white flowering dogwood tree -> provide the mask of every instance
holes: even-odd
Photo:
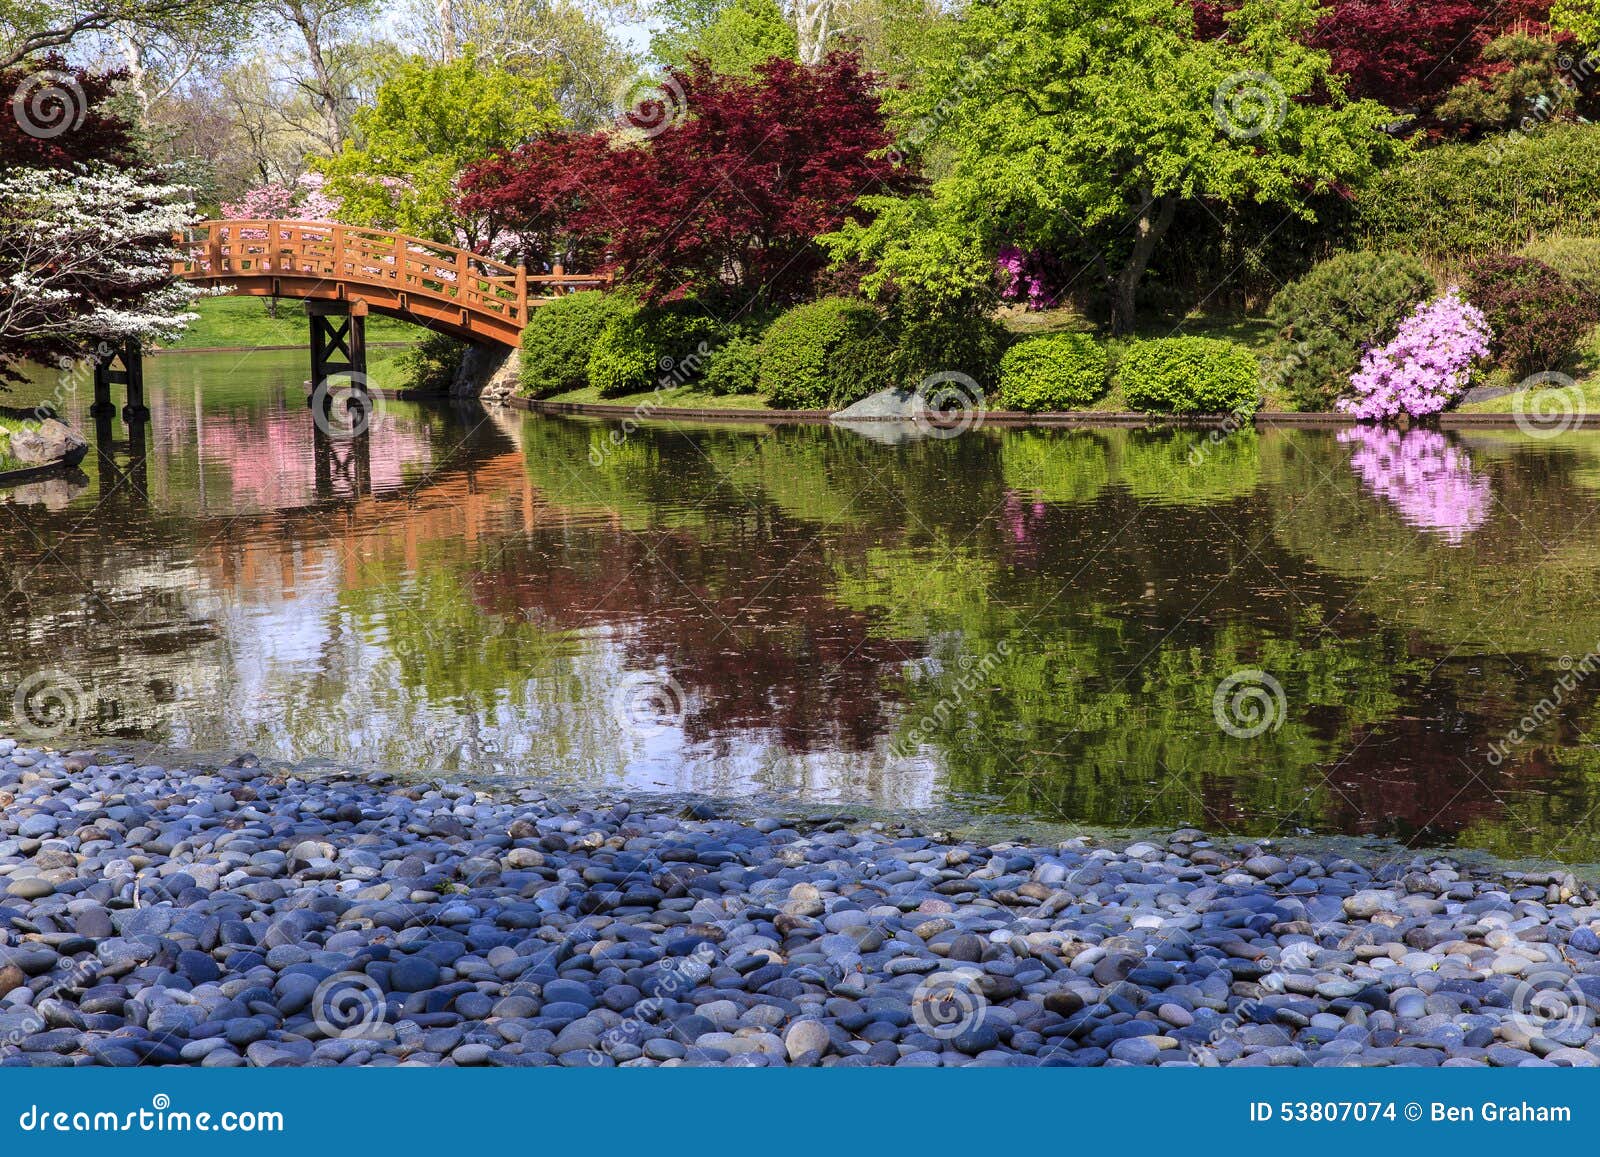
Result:
[[[82,357],[129,340],[171,340],[196,316],[187,307],[202,292],[174,277],[171,264],[178,256],[171,239],[194,215],[185,187],[160,183],[147,174],[97,164],[70,168],[12,168],[0,171],[0,381],[17,378],[21,361]]]

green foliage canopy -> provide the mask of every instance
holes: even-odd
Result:
[[[373,105],[356,112],[357,141],[321,164],[330,191],[344,198],[341,216],[348,223],[395,229],[431,240],[451,241],[462,228],[470,245],[484,239],[452,207],[456,179],[468,164],[562,125],[553,76],[546,73],[523,74],[477,64],[469,53],[440,65],[415,57],[402,62],[379,88]]]

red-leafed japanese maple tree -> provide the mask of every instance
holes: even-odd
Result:
[[[853,54],[836,52],[814,67],[774,57],[748,78],[716,74],[699,60],[669,78],[680,114],[668,126],[644,140],[553,137],[475,166],[463,178],[464,208],[495,214],[503,228],[544,239],[571,231],[602,249],[621,276],[657,299],[721,291],[777,302],[803,297],[828,259],[813,238],[841,226],[860,194],[904,190],[913,183],[908,173],[885,155],[893,143],[871,81]]]
[[[1484,69],[1479,55],[1486,44],[1513,28],[1542,29],[1550,7],[1550,0],[1329,0],[1327,11],[1319,23],[1310,43],[1330,53],[1335,71],[1347,75],[1350,96],[1374,99],[1397,110],[1429,109],[1462,80]],[[1222,14],[1238,5],[1230,0],[1193,0],[1197,35],[1207,38],[1223,34]]]

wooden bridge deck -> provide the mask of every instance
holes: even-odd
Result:
[[[400,233],[321,222],[270,220],[200,222],[174,240],[183,255],[174,272],[186,280],[247,295],[364,303],[369,310],[408,321],[468,341],[516,347],[531,310],[561,294],[608,285],[606,275],[569,275],[557,268],[552,274],[530,275],[526,269]]]

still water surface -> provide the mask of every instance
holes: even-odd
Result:
[[[1573,861],[1600,861],[1600,669],[1587,677],[1600,630],[1600,434],[1270,431],[1218,440],[1197,432],[988,431],[889,445],[831,428],[656,424],[615,440],[613,424],[388,402],[363,442],[318,438],[304,402],[299,354],[156,358],[143,457],[132,455],[121,423],[110,461],[91,455],[79,480],[0,499],[0,718],[15,722],[18,688],[67,687],[79,735],[476,778],[528,777],[590,787],[702,792],[767,801],[986,811],[1103,827],[1195,826],[1248,834],[1341,833]]]

